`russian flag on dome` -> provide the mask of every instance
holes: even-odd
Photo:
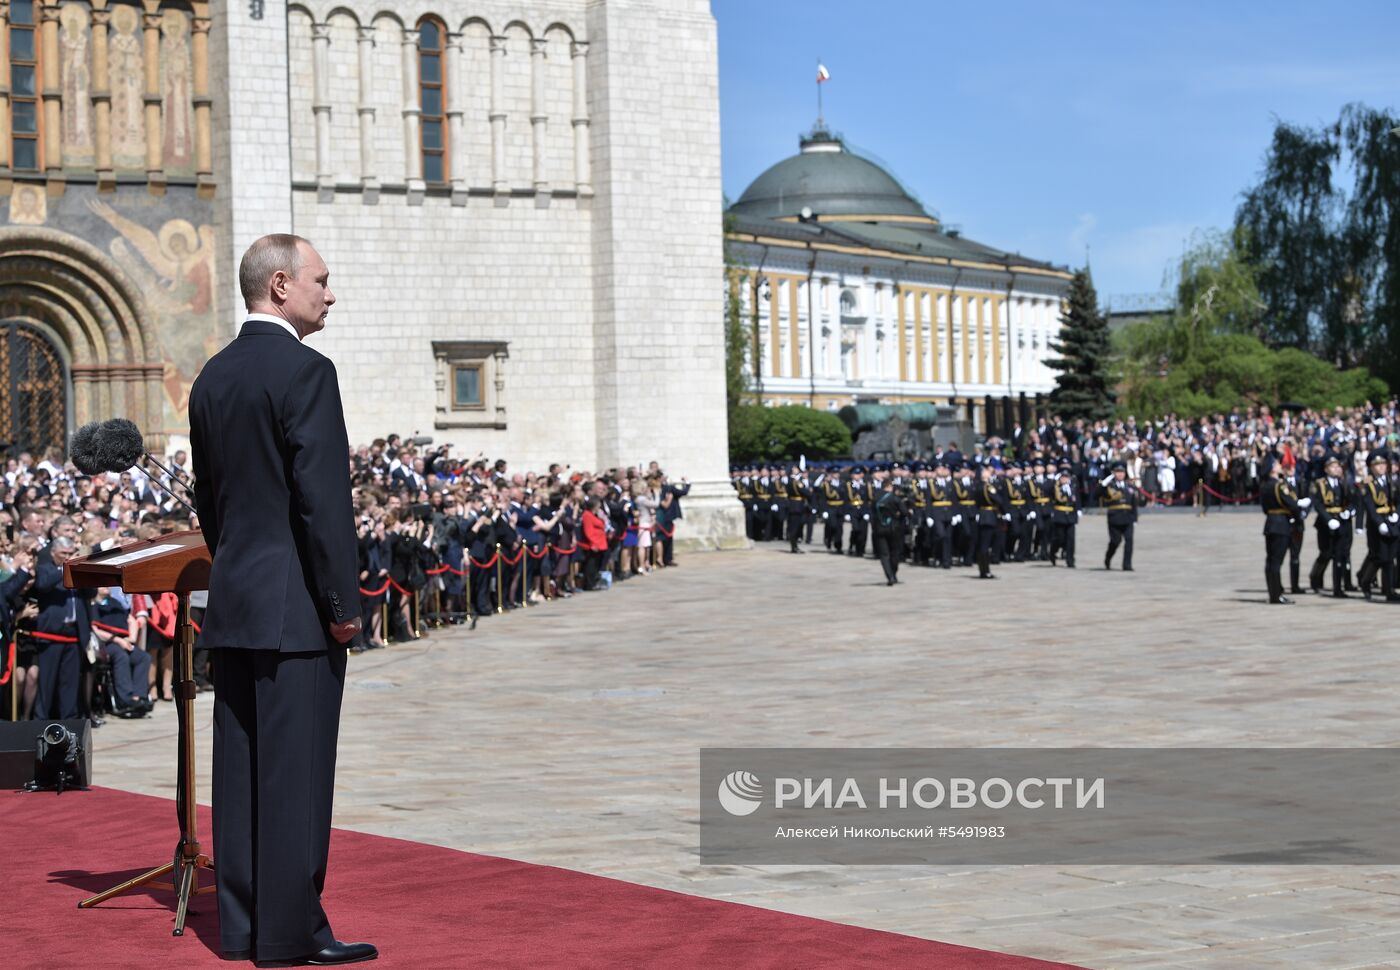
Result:
[[[819,62],[817,68],[817,82],[820,83],[829,80],[830,76],[829,72],[825,66]]]

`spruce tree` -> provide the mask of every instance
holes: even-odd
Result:
[[[1092,420],[1109,417],[1112,413],[1115,396],[1110,388],[1110,345],[1106,319],[1098,309],[1096,292],[1087,268],[1075,272],[1070,288],[1067,309],[1061,319],[1062,327],[1056,340],[1049,347],[1059,358],[1046,360],[1047,367],[1059,372],[1050,399],[1052,411],[1068,420],[1081,418]]]

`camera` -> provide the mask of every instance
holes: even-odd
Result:
[[[410,508],[410,515],[416,520],[424,522],[429,522],[432,518],[432,506],[428,503],[415,503]]]

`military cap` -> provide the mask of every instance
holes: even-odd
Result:
[[[1379,463],[1384,463],[1390,460],[1387,452],[1382,450],[1373,451],[1368,460],[1368,465],[1373,465]]]

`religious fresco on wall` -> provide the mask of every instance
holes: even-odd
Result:
[[[117,171],[145,171],[146,153],[143,92],[144,82],[144,64],[139,12],[133,6],[120,5],[112,8],[109,32],[108,77],[111,94],[111,131],[113,163]]]
[[[60,78],[63,96],[62,135],[64,166],[68,168],[92,168],[94,164],[94,126],[91,96],[91,76],[89,66],[89,17],[86,8],[70,4],[61,9],[59,38],[60,54]]]
[[[217,285],[212,202],[198,198],[193,188],[170,186],[165,196],[151,196],[144,186],[120,186],[115,192],[99,194],[93,185],[70,184],[62,197],[47,197],[41,184],[18,183],[10,196],[0,198],[0,225],[40,225],[74,235],[94,246],[116,263],[145,302],[148,328],[157,335],[163,367],[164,421],[166,433],[185,433],[188,427],[187,409],[190,387],[201,366],[220,346],[215,308]]]
[[[163,154],[165,171],[171,176],[189,176],[194,174],[194,129],[192,99],[193,68],[189,40],[189,22],[185,12],[168,8],[163,15],[161,25],[161,51],[160,56],[164,105],[164,141]]]

